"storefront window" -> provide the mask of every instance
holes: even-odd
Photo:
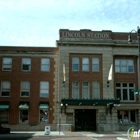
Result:
[[[118,110],[118,123],[122,123],[126,124],[127,123],[136,123],[136,117],[137,111],[135,110]]]
[[[0,122],[3,123],[8,123],[8,110],[0,110]]]
[[[40,112],[40,122],[43,123],[48,123],[48,110],[46,109],[41,109]]]
[[[24,123],[28,122],[28,110],[20,110],[20,123]]]

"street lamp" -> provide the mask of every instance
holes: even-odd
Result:
[[[133,42],[131,34],[133,31],[136,33],[137,33],[138,45],[139,53],[138,58],[139,56],[138,63],[138,87],[139,89],[137,90],[133,90],[134,93],[137,94],[140,92],[140,90],[139,91],[140,88],[140,29],[138,25],[137,30],[138,31],[133,30],[132,30],[128,36],[128,42],[131,43]]]

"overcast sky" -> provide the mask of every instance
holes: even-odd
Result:
[[[55,41],[59,39],[59,29],[68,29],[72,30],[89,29],[97,31],[106,30],[111,30],[114,32],[129,32],[133,29],[137,30],[137,26],[140,26],[140,0],[0,0],[0,46],[4,45],[13,46],[40,46],[55,47],[56,45]]]

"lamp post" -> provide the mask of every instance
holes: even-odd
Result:
[[[137,94],[140,92],[140,90],[139,91],[140,88],[140,28],[138,27],[137,26],[137,31],[134,30],[131,31],[128,37],[128,42],[131,43],[133,42],[131,34],[133,31],[136,33],[137,33],[138,45],[139,54],[138,57],[138,87],[139,89],[137,90],[133,90],[134,93]]]

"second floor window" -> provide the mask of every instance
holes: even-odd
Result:
[[[3,58],[3,63],[2,70],[5,71],[11,71],[12,67],[12,58]]]
[[[118,98],[122,101],[135,101],[135,96],[133,91],[131,90],[136,89],[134,87],[134,83],[116,83],[116,94],[117,98]]]
[[[6,97],[6,96],[10,96],[10,82],[6,81],[2,81],[4,82],[1,82],[1,96]]]
[[[120,73],[133,73],[134,71],[134,61],[132,60],[118,59],[116,59],[115,62],[115,72]]]
[[[75,99],[79,99],[79,82],[72,82],[72,98]]]
[[[50,59],[46,58],[42,58],[41,61],[41,71],[50,71]]]
[[[22,70],[25,71],[30,71],[31,69],[31,59],[29,58],[23,58],[22,61]]]
[[[29,97],[30,93],[30,82],[21,82],[21,97]]]
[[[89,71],[89,58],[82,58],[82,71]]]
[[[40,97],[48,98],[49,96],[49,82],[40,82]]]
[[[92,84],[92,98],[95,99],[100,99],[100,85],[98,81],[94,81]]]
[[[89,99],[89,82],[83,82],[82,85],[82,98],[85,99]]]

